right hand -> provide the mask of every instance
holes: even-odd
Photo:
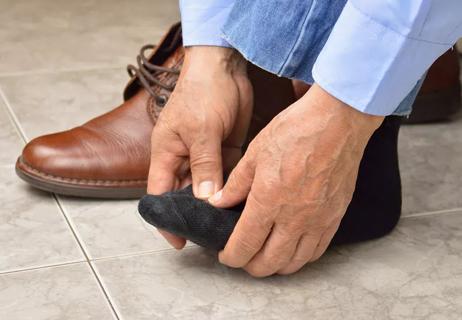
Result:
[[[185,60],[175,89],[160,115],[152,134],[152,144],[151,161],[148,180],[148,193],[157,195],[184,187],[192,182],[194,195],[201,199],[207,199],[223,187],[223,168],[230,171],[241,157],[241,148],[245,141],[252,113],[253,101],[253,93],[246,69],[246,61],[233,49],[201,46],[185,48]],[[186,240],[160,230],[163,235],[175,248],[180,249],[185,245]]]

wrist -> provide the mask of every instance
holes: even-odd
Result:
[[[360,111],[338,99],[334,96],[315,83],[305,95],[302,99],[310,100],[320,111],[326,113],[326,115],[333,116],[342,120],[350,126],[367,135],[372,133],[380,126],[385,117],[368,114]]]
[[[192,67],[203,68],[202,70],[217,70],[231,74],[239,74],[247,72],[247,62],[238,51],[232,48],[213,46],[192,46],[185,48],[185,60],[184,64],[186,68]]]

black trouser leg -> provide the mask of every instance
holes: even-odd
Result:
[[[397,142],[401,118],[397,116],[388,116],[372,136],[366,148],[361,162],[355,191],[352,200],[337,232],[333,240],[333,244],[338,244],[362,241],[381,237],[392,231],[397,224],[401,214],[401,185],[398,161]]]

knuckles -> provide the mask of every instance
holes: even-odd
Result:
[[[267,253],[257,261],[249,263],[248,265],[244,267],[244,270],[252,276],[257,278],[266,277],[274,274],[278,272],[278,270],[282,268],[289,263],[290,257],[286,256],[282,254],[275,254]]]
[[[190,157],[190,166],[192,170],[199,167],[203,168],[208,166],[212,167],[216,166],[219,160],[218,158],[217,160],[217,156],[218,155],[205,152],[202,152]]]
[[[247,267],[243,269],[247,272],[247,273],[253,277],[258,278],[262,278],[267,277],[275,273],[275,271],[270,270],[262,268],[262,267],[257,266],[255,267]]]
[[[237,235],[235,240],[234,249],[226,252],[226,247],[225,250],[225,255],[221,261],[224,264],[230,267],[236,268],[240,268],[244,267],[247,263],[247,261],[242,260],[242,257],[251,257],[260,249],[257,244],[258,241],[255,239],[251,240],[250,235],[246,235],[244,237]]]

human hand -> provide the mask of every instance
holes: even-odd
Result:
[[[341,220],[352,198],[360,162],[366,145],[373,132],[380,126],[383,118],[362,113],[345,104],[332,96],[315,84],[303,97],[277,116],[257,136],[251,143],[245,154],[231,174],[224,188],[208,200],[217,207],[229,207],[247,199],[245,208],[225,248],[219,255],[220,262],[229,266],[243,268],[253,276],[262,277],[276,273],[287,274],[295,272],[307,263],[317,260],[325,251],[338,228]]]
[[[245,60],[234,49],[201,46],[185,48],[185,60],[175,89],[160,115],[152,134],[152,142],[151,162],[148,180],[148,194],[160,194],[181,188],[192,182],[195,197],[206,199],[223,187],[223,168],[231,170],[241,157],[241,148],[245,140],[252,113],[253,95],[251,84],[247,77]],[[175,248],[180,249],[185,245],[185,240],[166,232],[159,230]]]

